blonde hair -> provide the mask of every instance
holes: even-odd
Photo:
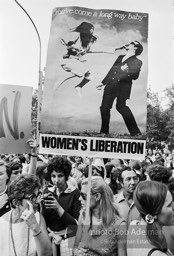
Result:
[[[114,201],[113,193],[111,189],[101,176],[92,176],[91,179],[91,192],[92,194],[99,193],[101,194],[100,209],[103,226],[108,227],[111,223],[115,217],[115,216],[119,216],[119,214],[115,204]],[[88,182],[88,178],[87,178],[82,181],[82,186],[87,184]],[[92,217],[92,210],[90,210],[90,213]]]

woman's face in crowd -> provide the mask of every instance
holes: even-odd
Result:
[[[16,170],[12,170],[12,172],[10,178],[10,182],[11,182],[19,176],[20,176],[20,175],[22,172],[22,168],[20,167]]]
[[[6,167],[3,165],[1,165],[0,168],[0,187],[5,185],[7,181],[8,177],[6,170]]]
[[[30,208],[29,207],[29,206],[27,202],[28,201],[32,204],[34,209],[36,209],[36,207],[40,201],[39,201],[40,199],[38,198],[42,196],[41,195],[39,191],[39,189],[35,189],[32,194],[29,194],[25,195],[23,199],[21,204],[18,207],[21,213],[25,210]]]
[[[82,161],[81,157],[77,156],[75,158],[75,162],[78,164],[80,164]]]
[[[158,221],[160,225],[165,226],[163,225],[168,226],[174,225],[174,218],[173,203],[172,196],[170,192],[168,190],[167,194],[164,204],[161,211],[158,215],[157,218],[158,216]]]
[[[92,175],[95,176],[101,176],[98,170],[94,167],[92,167]]]
[[[85,185],[82,185],[81,190],[81,194],[80,199],[82,208],[85,209],[86,209],[87,197],[87,193],[88,189],[87,184],[83,184]],[[90,209],[94,209],[96,206],[96,200],[93,193],[92,195],[91,193],[90,198]]]
[[[66,183],[65,175],[61,172],[59,172],[53,171],[51,174],[51,180],[53,184],[54,185],[58,187],[59,189],[63,189],[65,187]]]

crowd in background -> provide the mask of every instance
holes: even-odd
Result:
[[[174,255],[174,214],[173,210],[174,190],[174,152],[158,149],[147,149],[145,160],[141,161],[134,160],[98,158],[92,159],[79,156],[66,156],[44,155],[38,154],[35,142],[30,139],[31,154],[20,154],[0,155],[0,249],[3,256],[20,255],[41,256],[76,255],[129,256],[137,255],[147,256]],[[90,199],[90,210],[88,223],[86,216],[89,166],[92,166],[92,173]]]

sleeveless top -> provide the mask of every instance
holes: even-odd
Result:
[[[85,243],[85,248],[88,248],[89,250],[87,255],[90,256],[98,256],[96,255],[105,256],[116,256],[118,255],[117,250],[118,240],[117,235],[119,231],[119,228],[122,222],[126,222],[124,220],[117,216],[116,215],[112,222],[108,228],[102,228],[99,226],[95,226],[89,229],[88,232],[87,237],[87,239],[83,232],[82,234],[82,238],[80,243],[84,244],[83,243],[85,240],[84,245]],[[82,221],[82,229],[86,228],[85,227]]]
[[[17,223],[12,223],[12,232],[17,256],[26,256],[27,251],[28,235],[28,227],[24,220],[23,222]],[[0,255],[5,256],[15,256],[15,255],[11,238],[10,225],[9,221],[8,221],[4,218],[4,214],[0,219]],[[30,229],[29,236],[29,247],[28,256],[36,256],[36,247],[33,235],[32,234],[31,230]],[[36,212],[35,214],[38,224],[40,221],[40,216],[39,212]]]

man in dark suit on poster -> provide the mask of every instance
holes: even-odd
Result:
[[[131,89],[132,85],[132,80],[138,79],[142,64],[142,61],[136,57],[141,54],[143,50],[143,46],[137,41],[134,41],[127,45],[120,48],[119,49],[125,48],[127,51],[126,55],[119,55],[114,64],[102,82],[103,85],[105,85],[102,102],[100,107],[101,115],[101,121],[102,121],[100,133],[103,134],[109,134],[110,112],[115,98],[117,98],[116,107],[117,111],[121,114],[128,129],[131,136],[137,135],[141,133],[138,127],[135,119],[130,109],[126,104],[126,100],[130,98]]]

